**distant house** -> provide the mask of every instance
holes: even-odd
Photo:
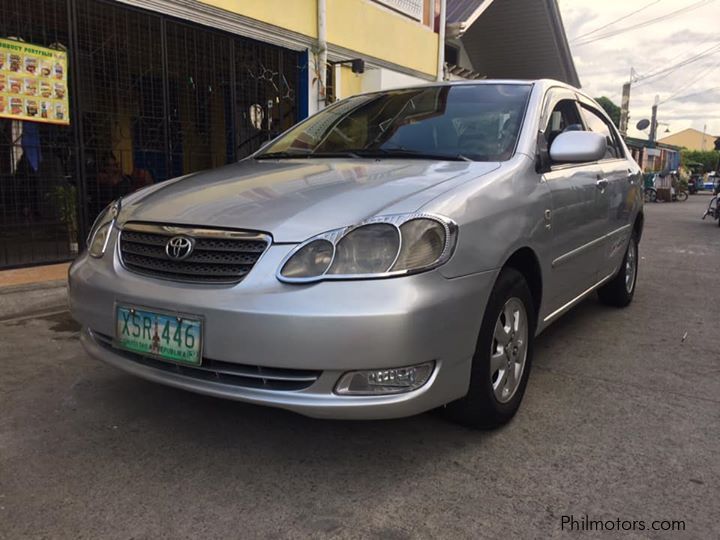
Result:
[[[720,136],[716,135],[711,135],[692,128],[688,128],[658,140],[659,143],[666,144],[697,151],[705,151],[714,150],[715,141]]]
[[[680,147],[662,143],[663,142],[651,143],[649,140],[626,137],[625,141],[633,157],[643,171],[648,172],[666,171],[678,169],[680,163]]]

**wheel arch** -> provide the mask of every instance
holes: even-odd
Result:
[[[528,284],[533,299],[536,317],[539,315],[542,302],[543,286],[542,272],[538,257],[532,248],[526,246],[515,250],[508,258],[502,268],[512,268],[521,273]]]
[[[637,215],[633,227],[633,233],[636,235],[638,243],[642,236],[644,225],[644,214],[641,210]]]

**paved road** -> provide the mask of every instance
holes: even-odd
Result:
[[[0,538],[148,538],[171,537],[242,538],[370,537],[375,538],[527,538],[579,536],[561,530],[562,515],[607,520],[686,520],[686,538],[720,537],[720,308],[720,229],[699,217],[709,198],[697,195],[685,203],[649,205],[639,285],[633,306],[615,311],[588,299],[538,340],[536,363],[522,410],[510,426],[493,433],[471,431],[449,423],[435,413],[397,421],[351,423],[312,420],[286,412],[198,396],[144,382],[88,359],[78,346],[77,329],[66,314],[0,322]],[[672,537],[676,535],[635,531],[626,537]]]

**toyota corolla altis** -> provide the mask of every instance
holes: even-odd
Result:
[[[203,394],[285,408],[315,417],[368,419],[406,416],[442,406],[457,419],[473,426],[491,427],[506,423],[517,411],[529,377],[535,335],[595,290],[608,305],[625,306],[633,299],[643,221],[640,171],[611,121],[595,101],[563,83],[543,80],[440,84],[360,95],[336,103],[289,130],[253,155],[233,165],[160,183],[113,202],[95,221],[86,251],[70,267],[70,302],[73,315],[82,325],[81,341],[90,355],[143,378]]]

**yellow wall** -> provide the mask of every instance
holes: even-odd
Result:
[[[317,21],[316,0],[199,0],[202,2],[231,12],[236,13],[270,24],[291,30],[314,38],[317,34]],[[329,4],[338,0],[329,0]]]
[[[326,0],[327,11],[326,15],[327,37],[329,43],[421,72],[431,76],[436,75],[438,35],[420,23],[381,7],[370,0]],[[204,3],[315,38],[317,34],[317,0],[199,0]]]
[[[436,74],[438,36],[430,29],[415,21],[382,8],[367,0],[327,0],[327,39],[331,43],[431,75]]]
[[[337,97],[341,99],[362,93],[362,75],[353,73],[351,67],[347,66],[341,66],[340,73],[340,93]]]
[[[704,135],[704,142],[703,139],[703,134],[701,131],[690,128],[657,140],[662,143],[686,148],[690,150],[702,150],[704,145],[705,151],[714,150],[714,142],[718,137],[713,135],[707,134]]]

